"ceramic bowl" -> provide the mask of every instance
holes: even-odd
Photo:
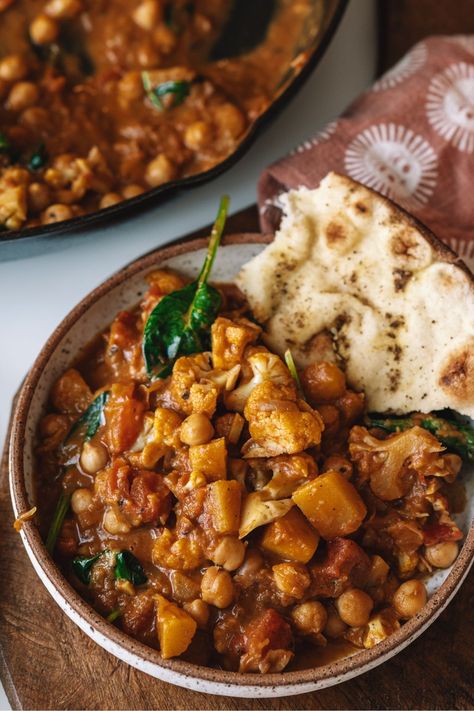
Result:
[[[20,532],[29,557],[41,580],[60,607],[89,637],[115,656],[142,671],[167,682],[202,692],[239,697],[278,697],[308,692],[333,685],[370,670],[401,651],[433,622],[448,604],[466,576],[474,558],[474,492],[471,480],[467,508],[456,520],[466,535],[463,547],[454,565],[447,571],[440,570],[431,578],[428,586],[430,599],[420,613],[405,624],[400,630],[372,649],[359,651],[348,657],[311,669],[264,675],[242,674],[193,665],[178,659],[163,660],[157,652],[123,633],[96,613],[68,583],[47,553],[34,522],[27,522]],[[14,416],[10,452],[10,484],[15,516],[25,512],[35,503],[34,451],[37,425],[47,406],[48,393],[53,383],[62,372],[71,365],[86,344],[98,333],[105,329],[119,310],[131,307],[138,302],[147,288],[145,277],[151,269],[165,265],[191,276],[196,276],[204,258],[206,241],[202,239],[157,250],[136,261],[110,278],[84,299],[63,321],[49,339],[34,364],[21,389]],[[244,234],[227,238],[219,251],[213,273],[214,280],[231,281],[243,264],[260,251],[270,239],[260,235]]]

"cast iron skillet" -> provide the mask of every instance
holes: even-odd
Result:
[[[19,230],[0,232],[0,259],[6,259],[29,255],[37,251],[33,246],[37,241],[58,234],[77,232],[104,222],[111,222],[168,199],[182,190],[212,180],[236,163],[250,147],[258,134],[293,97],[319,62],[328,46],[343,15],[349,0],[312,0],[316,10],[323,1],[323,10],[321,22],[317,29],[307,26],[295,52],[295,58],[303,53],[304,61],[288,67],[277,88],[275,98],[268,107],[252,124],[241,142],[232,154],[210,169],[195,175],[178,179],[147,191],[142,194],[107,208],[57,223]],[[244,46],[246,42],[254,43],[243,24],[249,25],[248,15],[241,14],[242,31],[232,32]],[[231,50],[234,55],[240,53],[235,45]],[[221,46],[227,44],[224,37]],[[221,54],[221,50],[217,47],[217,55]]]

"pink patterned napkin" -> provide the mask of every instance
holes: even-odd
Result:
[[[262,231],[275,231],[280,219],[279,195],[297,186],[316,187],[329,170],[344,173],[391,198],[423,222],[442,240],[458,253],[470,267],[474,269],[474,35],[431,37],[419,43],[400,61],[352,104],[341,117],[331,122],[313,138],[306,141],[287,156],[266,169],[259,182],[259,203]]]

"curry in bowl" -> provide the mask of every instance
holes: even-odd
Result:
[[[59,222],[108,207],[184,177],[204,173],[233,153],[258,117],[262,115],[304,63],[306,55],[298,49],[306,33],[316,38],[323,13],[323,2],[311,0],[262,2],[261,7],[267,9],[268,27],[261,42],[234,57],[225,54],[232,51],[232,31],[236,4],[230,0],[147,0],[95,2],[87,0],[0,0],[0,229],[16,230]],[[244,2],[254,15],[261,14],[257,6]]]
[[[119,313],[82,359],[59,378],[51,391],[51,410],[41,419],[38,445],[40,508],[47,546],[68,579],[94,608],[127,633],[159,650],[164,658],[181,657],[193,662],[244,672],[277,672],[303,665],[310,649],[340,649],[342,639],[350,650],[374,647],[422,609],[427,597],[424,578],[435,569],[451,566],[463,535],[453,519],[463,499],[458,477],[463,457],[473,457],[473,431],[454,420],[428,414],[403,419],[367,417],[364,394],[349,388],[341,368],[320,358],[298,369],[289,351],[282,357],[265,345],[265,334],[236,285],[209,283],[209,274],[224,220],[221,213],[214,230],[206,260],[198,280],[191,283],[175,272],[159,270],[149,274],[149,289],[139,306]]]

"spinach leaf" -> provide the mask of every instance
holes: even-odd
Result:
[[[115,608],[105,619],[109,622],[114,622],[117,618],[121,616],[122,612],[120,608]]]
[[[54,550],[59,533],[66,514],[69,508],[71,496],[63,492],[60,496],[53,517],[47,536],[46,543],[46,547],[50,555],[52,555]]]
[[[91,574],[93,565],[99,558],[103,554],[100,552],[94,556],[86,557],[75,557],[72,562],[72,567],[75,574],[80,581],[86,585],[90,583]]]
[[[147,582],[147,578],[141,565],[137,558],[128,550],[120,551],[116,556],[115,569],[115,578],[120,579],[131,581],[133,585],[140,585]]]
[[[402,417],[385,417],[381,415],[366,415],[366,423],[371,427],[377,427],[390,432],[401,432],[417,425],[431,432],[449,451],[453,451],[466,461],[474,461],[474,429],[470,425],[448,417],[440,417],[432,413],[428,414],[415,413],[410,416]]]
[[[109,391],[102,391],[93,401],[86,410],[72,426],[66,438],[66,442],[80,429],[85,428],[84,439],[89,441],[96,433],[102,421],[103,411],[109,395]]]
[[[221,200],[216,220],[212,229],[207,256],[197,281],[190,283],[183,288],[165,296],[151,312],[145,326],[143,340],[143,353],[148,376],[163,378],[170,374],[174,362],[180,355],[188,355],[205,350],[209,342],[210,328],[218,313],[221,303],[220,293],[207,283],[224,228],[230,198],[224,196]]]
[[[2,132],[0,132],[0,154],[9,154],[9,153],[11,149],[11,145],[6,135]]]
[[[40,144],[35,152],[31,156],[27,164],[28,169],[32,171],[39,170],[45,166],[48,159],[48,156],[44,144]]]
[[[159,111],[163,111],[167,108],[174,108],[183,102],[189,94],[190,90],[190,82],[182,80],[172,80],[164,82],[154,87],[152,86],[148,72],[144,71],[142,74],[142,81],[145,92],[150,101]],[[163,104],[162,97],[172,95],[172,102],[168,107]]]

